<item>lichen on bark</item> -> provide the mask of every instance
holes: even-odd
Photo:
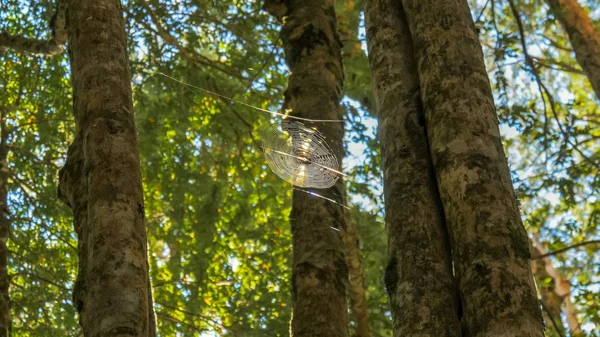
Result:
[[[477,337],[543,337],[543,321],[529,263],[530,252],[527,234],[523,226],[501,140],[495,108],[481,48],[467,1],[435,0],[404,0],[403,3],[411,33],[417,63],[431,155],[453,248],[455,268],[458,280],[462,306],[463,335]]]
[[[69,4],[69,41],[75,117],[77,134],[69,150],[66,166],[60,172],[59,196],[74,210],[74,222],[79,241],[79,263],[78,277],[74,291],[74,302],[80,315],[80,320],[85,336],[95,337],[114,336],[155,336],[148,269],[146,232],[140,170],[129,73],[125,30],[120,2],[116,0],[72,0]]]
[[[348,337],[348,312],[346,300],[348,273],[340,230],[345,227],[343,208],[329,201],[298,191],[294,191],[290,218],[292,230],[293,252],[292,280],[293,312],[291,331],[293,337]],[[334,0],[271,0],[264,3],[264,9],[283,22],[281,33],[287,63],[291,73],[284,96],[283,110],[291,110],[294,116],[312,119],[341,120],[341,113],[339,105],[343,80],[340,43],[336,28]],[[330,146],[338,159],[343,156],[343,123],[314,123],[311,127],[316,127],[325,135]],[[344,204],[345,191],[342,178],[331,188],[315,192]]]
[[[429,156],[423,109],[420,99],[419,83],[410,35],[401,3],[391,0],[367,0],[365,10],[368,52],[379,121],[379,136],[383,160],[386,229],[388,237],[388,263],[385,273],[385,284],[391,304],[394,336],[461,336],[459,316],[458,293],[452,272],[451,253],[433,169]]]

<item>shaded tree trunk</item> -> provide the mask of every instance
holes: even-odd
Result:
[[[542,316],[529,262],[530,254],[528,236],[523,226],[499,130],[495,108],[481,48],[467,1],[435,0],[403,1],[417,62],[431,155],[453,248],[454,264],[459,286],[462,306],[463,335],[477,337],[491,336],[542,337],[544,331]]]
[[[360,89],[365,78],[356,72],[364,71],[365,67],[356,67],[363,64],[363,59],[366,67],[366,55],[361,47],[361,43],[358,39],[358,31],[362,2],[354,0],[337,0],[337,5],[342,8],[338,13],[338,29],[343,46],[342,53],[345,72],[345,94],[353,99],[358,100],[365,105],[369,104],[369,97],[371,93]],[[349,212],[346,212],[346,218],[347,230],[342,231],[349,273],[349,294],[352,313],[355,325],[356,337],[367,337],[371,336],[365,285],[363,274],[362,259],[360,252],[360,239],[357,232],[357,226],[352,220]],[[348,76],[349,68],[352,73]]]
[[[355,224],[352,220],[347,210],[346,213],[346,230],[342,230],[342,238],[344,243],[346,258],[349,274],[349,294],[352,313],[354,317],[354,322],[356,326],[356,337],[369,337],[371,336],[364,278],[363,276],[362,259],[360,252],[360,242]]]
[[[575,54],[577,60],[590,82],[598,98],[600,99],[600,32],[596,31],[592,21],[585,11],[576,0],[546,0],[552,10],[567,33]]]
[[[379,138],[381,143],[384,178],[385,216],[388,239],[388,263],[385,273],[385,283],[392,309],[393,331],[395,337],[412,336],[461,336],[458,293],[452,270],[451,252],[433,169],[430,159],[425,126],[425,119],[419,93],[419,81],[413,52],[411,39],[402,5],[394,0],[367,0],[365,10],[368,52],[379,121]]]
[[[0,337],[4,337],[9,336],[11,323],[10,314],[10,303],[9,292],[10,278],[8,274],[8,259],[9,251],[7,246],[10,230],[10,215],[8,207],[8,179],[10,174],[7,161],[8,149],[8,131],[6,125],[6,118],[4,108],[0,106]]]
[[[77,131],[76,137],[69,149],[66,166],[60,172],[59,196],[73,209],[75,229],[79,239],[79,270],[74,292],[74,302],[80,315],[80,320],[85,336],[93,337],[114,336],[154,336],[154,320],[148,272],[146,232],[142,189],[128,63],[126,37],[121,4],[118,0],[80,0],[69,3],[69,40],[75,116]]]
[[[546,280],[551,276],[546,272],[544,260],[534,258],[540,254],[536,247],[532,245],[531,250],[533,259],[531,260],[533,274],[536,280],[537,287],[541,300],[543,311],[543,315],[546,327],[546,337],[562,337],[566,336],[566,331],[563,323],[561,319],[561,312],[562,298],[554,292],[554,281],[552,281],[548,284],[546,284]]]
[[[348,315],[346,295],[348,272],[340,230],[345,230],[343,207],[300,191],[294,191],[291,216],[293,251],[292,281],[293,301],[293,313],[291,332],[293,337],[348,337]],[[265,0],[264,9],[279,19],[285,18],[281,33],[285,51],[286,60],[291,72],[285,96],[284,111],[290,109],[294,116],[316,119],[338,120],[342,118],[339,104],[343,78],[339,37],[336,31],[336,21],[333,0]],[[323,133],[337,158],[343,158],[343,123],[316,123],[310,127],[316,127]],[[334,187],[314,191],[325,197],[333,199],[343,204],[345,192],[343,182],[340,178]]]
[[[550,257],[544,257],[535,260],[535,262],[540,262],[543,267],[539,272],[552,279],[552,286],[551,288],[552,294],[547,294],[547,300],[552,299],[554,301],[558,300],[559,316],[559,320],[561,310],[565,315],[569,330],[569,335],[575,337],[582,335],[582,330],[579,321],[578,315],[571,299],[571,285],[569,280],[563,278],[560,274],[554,267]],[[533,235],[535,246],[535,252],[534,256],[544,255],[546,252],[540,241],[537,232]],[[542,301],[545,299],[542,296]],[[562,322],[560,324],[562,327]]]

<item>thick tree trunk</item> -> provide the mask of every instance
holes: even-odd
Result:
[[[403,0],[417,62],[431,155],[436,173],[441,198],[453,246],[455,270],[458,278],[462,307],[463,335],[477,337],[543,337],[543,321],[529,262],[530,254],[527,234],[523,226],[506,158],[504,153],[490,85],[484,63],[482,51],[468,5],[466,0],[425,0],[419,1]]]
[[[567,32],[577,60],[591,83],[597,97],[600,99],[600,32],[596,31],[592,21],[585,11],[576,0],[547,0],[547,2],[561,24]]]
[[[60,174],[60,197],[73,209],[75,227],[79,240],[79,271],[74,293],[74,302],[79,312],[85,337],[124,336],[155,336],[148,270],[146,233],[142,189],[128,65],[126,37],[120,0],[72,0],[69,5],[69,42],[77,135],[69,150],[67,162]]]
[[[4,337],[9,336],[11,323],[10,316],[10,306],[9,291],[10,279],[8,273],[8,259],[9,251],[7,246],[10,230],[10,215],[8,207],[8,186],[9,170],[7,161],[8,149],[8,143],[7,145],[8,136],[4,111],[2,110],[0,116],[0,337]]]
[[[348,313],[346,297],[348,273],[340,230],[345,229],[343,208],[331,202],[300,191],[294,191],[291,218],[293,245],[293,315],[291,327],[292,337],[348,337]],[[305,118],[336,120],[342,119],[339,105],[343,77],[339,37],[336,31],[336,21],[333,0],[298,0],[276,1],[265,1],[264,9],[279,19],[285,17],[281,33],[287,62],[291,72],[285,96],[284,109],[290,109],[293,115]],[[342,158],[343,123],[317,123],[309,126],[315,126],[323,133],[337,158]],[[343,203],[343,197],[345,193],[343,182],[340,178],[334,187],[314,192]]]
[[[379,136],[381,144],[384,175],[385,210],[389,260],[385,275],[385,282],[392,309],[394,336],[461,336],[457,287],[452,272],[451,252],[433,169],[429,156],[423,109],[419,95],[419,83],[410,35],[402,5],[394,0],[367,0],[365,10],[368,49],[374,90],[379,119]]]

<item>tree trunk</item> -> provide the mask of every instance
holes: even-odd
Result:
[[[59,196],[73,209],[75,227],[79,240],[79,271],[74,293],[74,302],[80,315],[80,322],[87,337],[120,336],[154,336],[154,320],[148,272],[146,232],[142,188],[127,55],[127,43],[120,0],[72,0],[69,5],[69,43],[77,135],[69,150],[66,164],[60,174]]]
[[[360,252],[360,241],[355,222],[351,220],[350,212],[346,212],[346,218],[347,230],[342,231],[349,274],[349,294],[352,313],[355,325],[356,337],[370,337],[371,335],[365,286],[363,274],[362,260]],[[338,12],[338,29],[343,46],[342,52],[344,69],[346,74],[350,68],[359,72],[357,65],[364,65],[361,61],[367,57],[361,47],[361,43],[358,39],[358,31],[362,4],[354,0],[337,0],[338,5],[343,9]],[[368,104],[371,93],[361,90],[365,77],[353,72],[348,79],[346,75],[345,94],[351,98],[359,101],[364,104]],[[349,88],[352,88],[352,94],[349,93]],[[360,67],[361,71],[367,67]]]
[[[575,54],[577,60],[590,82],[598,98],[600,99],[600,33],[595,30],[593,23],[585,11],[576,0],[546,0],[550,7],[567,33]]]
[[[555,293],[554,289],[555,285],[554,279],[550,284],[546,285],[546,279],[550,278],[550,275],[546,272],[544,260],[534,258],[540,254],[534,245],[531,245],[531,250],[533,259],[531,260],[533,274],[536,280],[537,287],[541,300],[543,311],[543,315],[546,327],[546,337],[557,337],[566,336],[566,330],[561,319],[561,307],[563,299]]]
[[[461,336],[457,287],[452,272],[451,253],[435,178],[429,155],[423,110],[419,95],[419,83],[410,35],[402,5],[392,0],[366,0],[365,14],[369,60],[379,120],[379,138],[381,143],[384,178],[385,212],[388,241],[388,264],[385,274],[385,283],[392,309],[394,336]]]
[[[4,337],[9,336],[11,323],[10,316],[10,305],[9,292],[10,278],[8,274],[8,259],[9,251],[7,246],[10,230],[10,215],[8,207],[8,186],[9,170],[7,161],[8,149],[8,131],[6,127],[6,117],[2,106],[0,110],[0,145],[0,337]]]
[[[494,103],[481,48],[467,1],[433,0],[412,1],[403,0],[417,62],[431,155],[453,248],[455,270],[457,275],[462,305],[463,335],[477,337],[543,337],[543,321],[529,262],[530,254],[528,236],[523,226],[506,158],[503,149]]]
[[[290,217],[292,229],[293,254],[292,279],[293,300],[292,337],[348,337],[348,314],[346,296],[348,273],[340,230],[345,230],[344,208],[329,201],[295,190],[293,196],[292,211]],[[336,21],[333,0],[265,0],[265,10],[284,22],[281,32],[287,63],[291,72],[287,89],[285,93],[284,111],[290,109],[293,115],[305,118],[335,120],[341,119],[340,102],[343,77],[339,37],[336,31]],[[343,123],[314,123],[316,127],[323,133],[337,158],[342,158]],[[333,199],[343,204],[345,192],[343,182],[340,178],[334,187],[314,191],[322,196]]]
[[[348,211],[346,211],[346,219],[345,223],[347,227],[342,233],[342,238],[344,243],[346,258],[349,274],[349,294],[352,313],[354,317],[354,322],[356,326],[356,337],[370,337],[371,335],[365,287],[362,264],[362,258],[360,252],[360,242],[355,224],[352,220]]]
[[[536,262],[541,261],[543,264],[545,274],[553,280],[553,286],[551,290],[558,299],[560,299],[559,303],[559,307],[565,315],[569,330],[569,335],[573,337],[581,336],[582,332],[577,313],[570,297],[571,295],[571,285],[569,280],[563,278],[560,274],[554,267],[550,258],[551,257],[545,257],[536,260]],[[536,253],[533,255],[544,255],[546,252],[540,241],[537,232],[533,235]]]

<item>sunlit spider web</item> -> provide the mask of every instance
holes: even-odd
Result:
[[[281,178],[297,186],[311,188],[318,188],[322,189],[332,187],[336,182],[341,174],[336,156],[327,144],[323,135],[314,128],[310,128],[300,122],[292,120],[285,120],[280,124],[272,124],[262,128],[262,144],[268,164],[272,171]]]

